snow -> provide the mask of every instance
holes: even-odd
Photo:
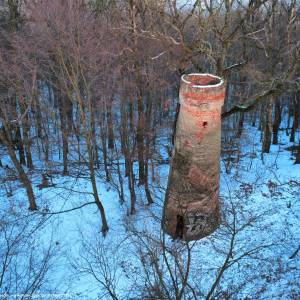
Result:
[[[270,154],[264,154],[261,161],[259,133],[255,128],[246,125],[242,137],[238,142],[241,154],[238,161],[234,162],[231,168],[226,167],[225,154],[221,161],[221,190],[220,195],[223,213],[223,223],[214,234],[195,243],[190,243],[192,257],[189,284],[196,287],[199,299],[208,293],[227,255],[232,236],[233,227],[236,230],[233,249],[229,259],[230,265],[225,271],[216,290],[217,299],[225,299],[232,292],[236,291],[239,299],[295,299],[300,297],[298,284],[300,280],[299,263],[300,255],[290,259],[300,244],[299,220],[300,212],[300,166],[295,165],[290,152],[285,149],[289,146],[285,132],[281,131],[279,145],[272,145]],[[29,220],[35,224],[43,219],[43,224],[29,240],[37,245],[36,251],[40,254],[52,244],[56,245],[56,249],[53,253],[53,263],[48,273],[49,283],[45,289],[69,295],[73,299],[111,299],[100,282],[104,273],[112,280],[111,287],[121,299],[127,297],[142,297],[137,288],[144,284],[143,267],[140,254],[146,250],[141,246],[141,242],[152,240],[151,249],[157,253],[164,279],[169,283],[170,277],[162,253],[160,241],[162,237],[160,222],[164,195],[169,169],[169,165],[159,165],[156,170],[160,177],[159,181],[151,183],[155,202],[151,207],[147,206],[142,188],[137,189],[137,213],[134,217],[128,214],[129,195],[126,188],[127,203],[122,206],[119,202],[118,193],[98,175],[99,196],[104,205],[109,225],[109,234],[104,238],[101,234],[101,218],[96,206],[92,204],[66,213],[52,215],[47,213],[71,209],[92,201],[92,187],[87,176],[61,176],[58,171],[52,179],[55,186],[40,190],[37,187],[42,177],[36,172],[32,172],[31,179],[34,184],[40,210],[38,213],[28,212],[26,196],[18,181],[12,180],[8,183],[1,182],[1,219],[10,211],[16,212],[10,216],[13,223],[17,220]],[[186,245],[179,241],[173,241],[165,235],[165,244],[168,251],[166,257],[170,260],[171,268],[176,269],[174,259],[170,253],[175,250],[181,252],[183,265],[187,258]],[[2,184],[9,185],[13,195],[8,198]],[[97,279],[86,267],[90,266],[99,271]],[[3,164],[11,165],[9,160],[1,154]],[[149,270],[154,266],[150,262],[145,262]],[[20,255],[21,261],[26,259],[26,252]],[[1,169],[2,177],[6,175],[7,170]],[[39,165],[37,157],[34,165]],[[82,166],[82,175],[86,171]],[[191,292],[186,293],[191,296]]]

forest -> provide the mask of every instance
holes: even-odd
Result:
[[[300,299],[300,0],[0,0],[0,299],[149,300],[215,300]]]

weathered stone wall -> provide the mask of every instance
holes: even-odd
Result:
[[[180,109],[177,122],[175,137],[174,154],[172,160],[167,191],[165,201],[163,224],[164,230],[174,238],[180,238],[184,240],[194,240],[199,239],[213,232],[218,226],[220,222],[219,209],[219,167],[220,151],[221,129],[221,109],[224,101],[225,93],[225,89],[224,84],[221,78],[206,74],[191,74],[182,76],[180,92]]]

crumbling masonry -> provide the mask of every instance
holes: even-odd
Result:
[[[224,102],[225,92],[225,88],[223,80],[219,77],[208,74],[191,74],[182,76],[179,99],[180,99],[180,110],[178,116],[175,135],[174,148],[174,154],[172,159],[167,190],[162,224],[164,231],[174,238],[179,238],[187,241],[199,239],[210,234],[218,227],[220,222],[219,203],[219,167],[220,151],[221,129],[221,109]]]

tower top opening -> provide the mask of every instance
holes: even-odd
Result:
[[[204,73],[190,73],[192,74],[184,75],[181,77],[182,81],[189,85],[190,85],[195,88],[209,88],[221,86],[224,82],[222,78],[221,77],[210,74]]]

